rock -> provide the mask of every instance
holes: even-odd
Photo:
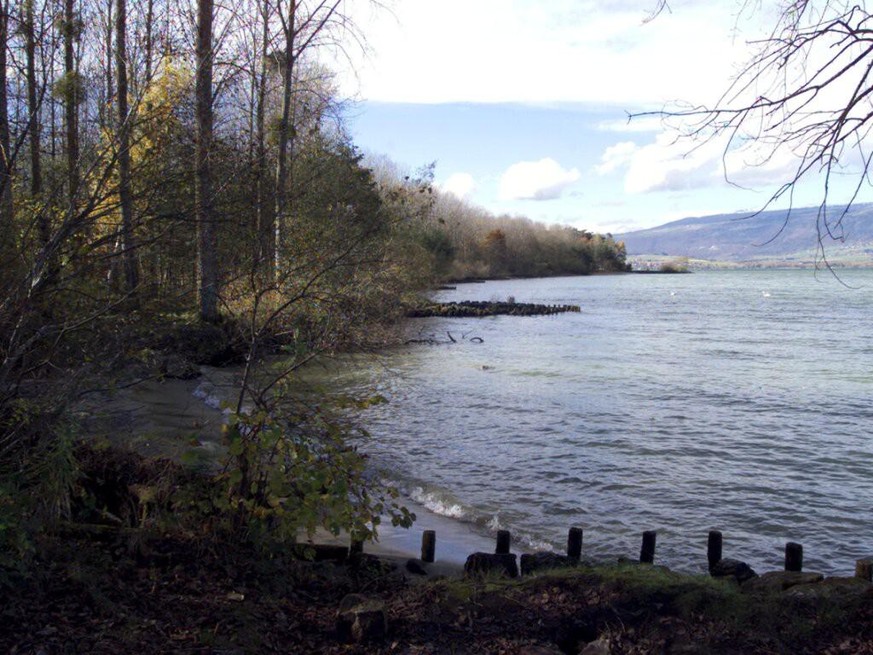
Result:
[[[197,378],[201,375],[201,371],[197,366],[187,359],[175,353],[171,353],[164,358],[160,366],[160,371],[163,377],[173,379],[188,380]]]
[[[464,566],[465,575],[469,576],[493,574],[503,575],[512,578],[516,578],[519,574],[517,562],[517,558],[515,554],[498,554],[477,552],[472,554],[468,557]]]
[[[406,563],[406,570],[413,574],[418,575],[427,575],[427,571],[424,566],[422,560],[413,559],[409,559]]]
[[[580,655],[610,655],[611,651],[611,648],[609,640],[605,638],[601,638],[589,643],[580,651]]]
[[[195,364],[216,366],[220,366],[239,361],[243,353],[243,344],[234,342],[226,331],[219,326],[201,323],[189,325],[182,325],[161,340],[157,347],[176,353],[180,353]]]
[[[873,586],[870,582],[853,577],[830,577],[819,582],[807,584],[797,584],[786,591],[786,595],[795,599],[808,600],[824,599],[838,603],[842,603],[849,599],[866,598],[873,598]]]
[[[380,600],[368,598],[360,594],[348,594],[341,602],[337,613],[336,628],[340,640],[349,643],[359,643],[380,640],[386,635],[387,625],[384,605]]]
[[[754,578],[758,577],[757,573],[746,563],[738,560],[727,558],[722,559],[713,566],[710,573],[713,578],[733,578],[739,583],[743,583]]]
[[[343,562],[347,560],[349,556],[349,548],[346,546],[314,544],[297,544],[290,550],[296,558],[318,562],[328,561]]]
[[[549,552],[538,552],[531,554],[522,554],[520,560],[521,575],[525,576],[540,571],[561,568],[567,568],[574,567],[579,565],[579,560],[567,556]]]
[[[769,572],[748,581],[743,585],[743,589],[749,591],[778,592],[787,590],[792,587],[799,585],[813,584],[821,582],[824,578],[823,574],[817,573],[791,572],[781,571]]]

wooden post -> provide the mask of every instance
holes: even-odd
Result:
[[[581,528],[574,527],[569,529],[567,548],[567,555],[571,558],[578,560],[581,556],[581,552],[583,541],[583,529]]]
[[[421,560],[427,563],[431,563],[435,561],[435,557],[436,535],[434,530],[425,530],[422,535],[421,556]]]
[[[722,559],[723,545],[723,536],[721,532],[716,530],[709,531],[707,551],[707,556],[709,569],[712,570],[718,562]]]
[[[873,558],[866,558],[864,559],[860,559],[856,561],[855,577],[868,581],[873,581]]]
[[[801,544],[792,542],[788,542],[785,547],[785,571],[792,572],[802,572],[803,556],[803,548]]]
[[[497,534],[495,554],[510,554],[511,535],[509,531],[505,530],[499,530]]]
[[[364,545],[364,540],[357,540],[353,539],[350,547],[349,554],[350,556],[359,555],[363,553]]]
[[[652,564],[654,561],[657,532],[655,531],[644,531],[643,536],[642,545],[640,553],[640,563]]]

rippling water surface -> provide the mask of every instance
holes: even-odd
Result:
[[[597,558],[638,554],[641,531],[658,529],[657,561],[688,571],[704,569],[707,530],[720,529],[725,533],[725,553],[765,570],[780,567],[787,539],[804,544],[806,569],[851,574],[856,559],[873,553],[873,427],[873,271],[850,271],[843,275],[849,289],[828,275],[805,271],[732,271],[674,275],[635,275],[508,281],[461,285],[438,296],[442,300],[515,299],[520,302],[579,304],[583,312],[538,318],[414,319],[410,335],[433,335],[446,344],[409,346],[392,352],[353,383],[375,383],[390,402],[365,411],[364,420],[373,437],[365,446],[375,463],[414,499],[481,532],[504,526],[529,545],[562,547],[569,526],[585,527],[585,555]]]

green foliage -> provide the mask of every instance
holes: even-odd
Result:
[[[403,269],[420,271],[418,281],[427,284],[453,279],[492,277],[526,277],[592,273],[598,271],[614,272],[626,270],[626,251],[623,243],[618,243],[609,235],[598,235],[564,226],[549,226],[518,217],[494,216],[432,187],[433,167],[413,176],[402,176],[383,163],[385,169],[376,174],[385,210],[393,217],[398,240],[404,244],[401,262]]]
[[[678,259],[667,261],[662,263],[659,268],[659,271],[663,273],[688,273],[688,258],[678,258]]]
[[[74,453],[74,433],[70,425],[58,419],[56,413],[48,411],[36,403],[19,399],[8,405],[9,412],[0,433],[6,435],[5,447],[0,458],[0,586],[10,581],[9,573],[23,571],[34,551],[35,535],[53,527],[59,518],[67,516],[78,475],[78,466]]]
[[[233,414],[226,430],[228,460],[212,501],[217,510],[232,517],[233,526],[241,538],[263,546],[294,543],[302,532],[311,535],[320,527],[337,535],[344,530],[358,539],[375,539],[384,516],[395,526],[409,527],[416,517],[397,503],[398,491],[369,478],[365,458],[348,444],[348,428],[328,417],[319,409],[285,414],[282,419],[275,418],[282,405],[277,403],[271,412],[263,410]]]
[[[85,81],[82,76],[75,72],[68,72],[58,77],[54,84],[53,91],[54,97],[66,103],[73,102],[77,104],[81,103],[85,97]]]

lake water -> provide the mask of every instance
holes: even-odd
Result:
[[[493,300],[581,305],[581,313],[542,317],[498,317],[479,319],[413,319],[409,337],[434,337],[440,344],[401,347],[346,378],[346,384],[362,388],[372,385],[390,401],[364,411],[363,420],[373,437],[362,446],[377,467],[412,499],[457,528],[452,538],[469,533],[472,544],[500,527],[511,530],[520,549],[563,548],[569,526],[585,528],[584,557],[606,560],[620,555],[638,556],[642,531],[658,530],[657,562],[686,571],[704,571],[707,532],[715,528],[725,532],[725,555],[746,561],[759,571],[781,568],[786,540],[804,544],[806,570],[851,575],[856,559],[873,553],[873,271],[843,272],[845,287],[825,272],[776,270],[703,272],[687,275],[628,275],[506,281],[464,285],[437,295],[440,300]]]

